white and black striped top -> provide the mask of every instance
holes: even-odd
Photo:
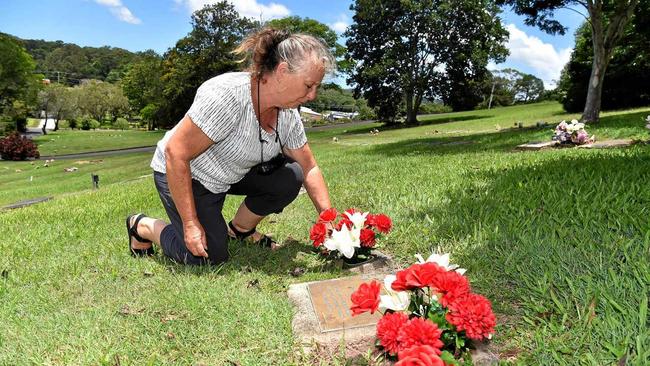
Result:
[[[259,142],[259,126],[252,104],[250,73],[238,72],[219,75],[203,83],[198,89],[194,100],[187,114],[204,133],[215,142],[204,152],[190,162],[191,176],[213,193],[227,192],[231,185],[239,181],[252,167],[260,162],[260,149],[263,148],[264,162],[279,154],[281,148],[275,133],[269,133],[262,129],[262,137],[266,142]],[[279,111],[277,132],[284,147],[290,149],[297,149],[305,145],[307,138],[298,111],[294,109],[283,109]],[[159,141],[150,166],[157,172],[165,173],[166,167],[164,151],[167,143],[178,127],[178,124]]]

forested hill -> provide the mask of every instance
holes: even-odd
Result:
[[[4,33],[0,33],[18,40],[23,43],[24,47],[33,58],[36,63],[36,71],[42,74],[47,78],[70,85],[78,84],[80,79],[95,79],[113,82],[119,80],[126,70],[127,65],[136,61],[146,54],[155,55],[154,51],[149,51],[133,53],[125,49],[107,46],[101,47],[81,47],[75,44],[61,41],[52,41],[23,39]]]

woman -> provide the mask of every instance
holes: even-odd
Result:
[[[149,255],[153,253],[152,241],[159,244],[168,257],[185,264],[221,263],[228,259],[228,236],[238,239],[252,238],[254,242],[274,250],[279,247],[272,239],[256,231],[257,224],[270,213],[278,213],[295,199],[301,186],[305,187],[318,213],[330,207],[329,192],[310,149],[296,107],[316,98],[317,90],[326,72],[334,70],[334,60],[326,45],[314,37],[302,34],[294,34],[267,28],[247,38],[234,52],[252,60],[248,72],[227,73],[208,80],[199,87],[192,105],[184,118],[159,142],[151,164],[154,171],[154,181],[171,223],[141,215],[131,215],[126,220],[130,250],[133,255]],[[244,199],[231,222],[227,225],[221,212],[226,194],[245,195]]]

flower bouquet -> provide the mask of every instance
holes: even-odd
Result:
[[[384,234],[389,233],[392,227],[392,222],[390,218],[383,214],[374,215],[367,212],[361,212],[351,208],[339,214],[335,208],[331,208],[322,212],[310,231],[310,238],[313,242],[313,246],[323,254],[327,255],[342,256],[345,262],[349,264],[355,264],[371,259],[371,251],[375,246],[378,239]]]
[[[553,141],[558,141],[562,144],[570,144],[581,145],[589,143],[593,143],[595,140],[595,135],[590,137],[584,128],[586,124],[582,123],[574,119],[569,123],[563,120],[556,126],[554,135],[552,138]]]
[[[397,358],[396,366],[403,365],[452,365],[471,364],[469,349],[471,342],[491,339],[496,322],[489,300],[482,296],[471,292],[470,285],[464,274],[465,270],[449,264],[449,254],[433,254],[426,261],[419,255],[415,255],[419,262],[384,279],[385,295],[380,295],[381,285],[376,281],[361,284],[351,296],[353,316],[369,311],[373,313],[380,308],[385,309],[383,317],[378,321],[376,334],[377,340],[376,344],[391,359]]]

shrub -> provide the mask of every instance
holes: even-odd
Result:
[[[39,158],[40,155],[36,146],[33,141],[23,136],[19,132],[14,132],[6,137],[0,139],[0,157],[5,160],[25,160],[28,158]]]
[[[117,119],[113,125],[114,128],[116,129],[125,130],[129,129],[129,123],[126,119],[122,118],[117,118]]]
[[[88,130],[93,129],[93,130],[100,127],[100,122],[98,122],[98,121],[88,117],[84,117],[81,122],[80,127],[83,130]]]
[[[78,127],[78,122],[76,118],[71,118],[67,120],[68,126],[69,128],[74,129]]]

